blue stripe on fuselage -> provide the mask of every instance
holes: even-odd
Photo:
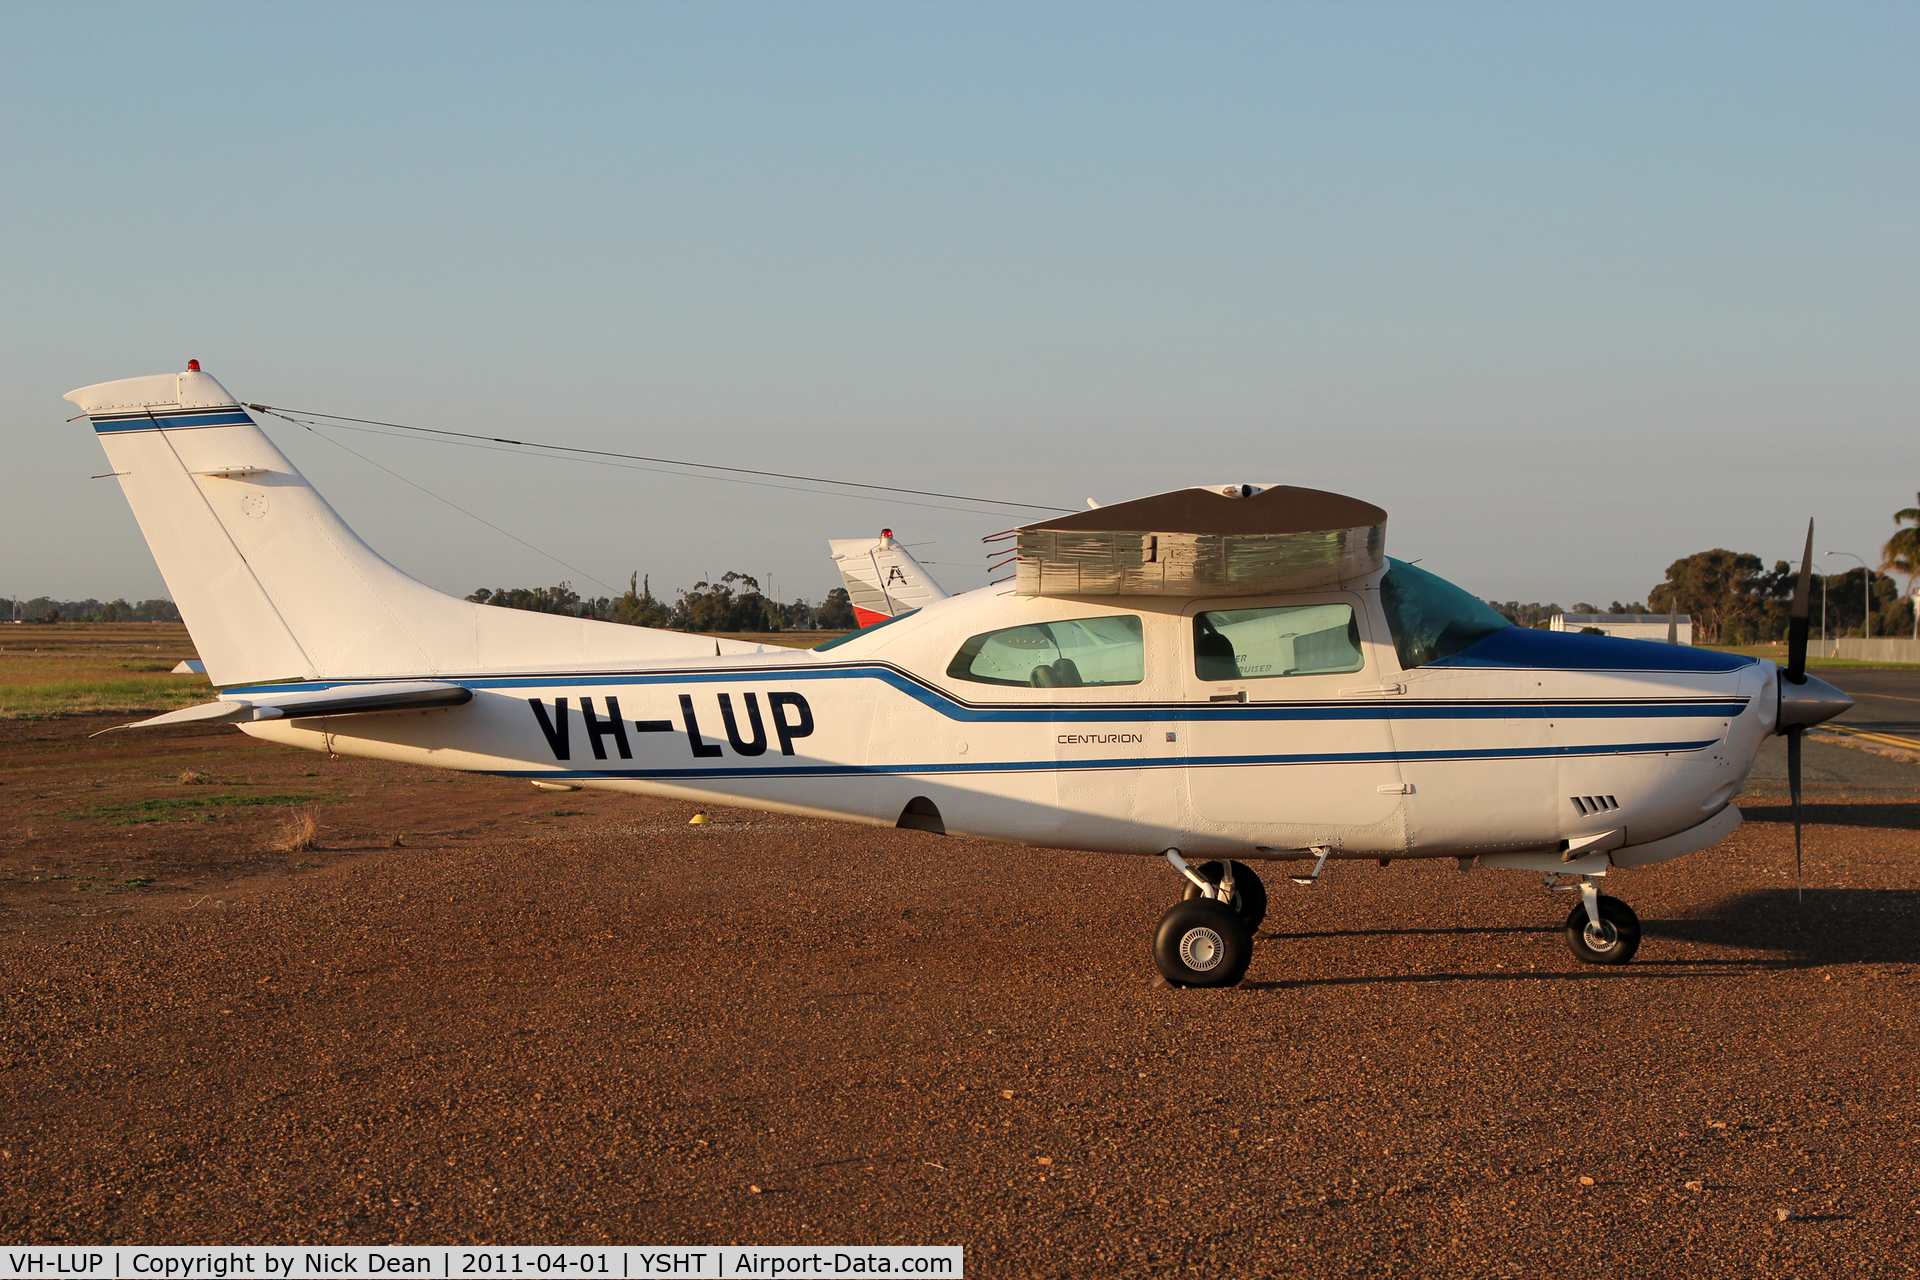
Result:
[[[1121,759],[899,764],[895,765],[779,765],[748,767],[641,769],[485,770],[502,777],[669,780],[710,780],[767,777],[902,776],[1036,772],[1068,772],[1170,768],[1319,765],[1361,763],[1490,760],[1694,752],[1714,744],[1715,739],[1697,741],[1532,748],[1500,748],[1441,751],[1376,752],[1190,757],[1138,757]]]
[[[843,666],[777,666],[725,671],[698,669],[679,671],[471,677],[432,677],[476,690],[501,691],[704,684],[759,684],[875,678],[951,720],[968,723],[1276,722],[1287,721],[1555,719],[1678,719],[1735,717],[1745,709],[1749,700],[1739,696],[1570,700],[1377,700],[1345,702],[1249,703],[1134,703],[1025,705],[964,703],[890,665],[874,663]],[[319,690],[384,681],[305,681],[225,689],[228,696]]]

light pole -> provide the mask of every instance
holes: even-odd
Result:
[[[1838,555],[1856,559],[1862,566],[1865,576],[1865,582],[1863,624],[1863,638],[1871,639],[1871,585],[1872,571],[1863,558],[1853,553],[1829,552],[1823,554],[1827,556]]]

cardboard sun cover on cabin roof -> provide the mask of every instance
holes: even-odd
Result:
[[[1054,596],[1136,595],[1198,597],[1266,595],[1307,589],[1368,576],[1383,566],[1385,511],[1369,503],[1328,492],[1292,486],[1232,486],[1183,489],[1033,523],[1017,530],[1016,594]]]

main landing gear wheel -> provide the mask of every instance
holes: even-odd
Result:
[[[1256,934],[1267,912],[1268,898],[1264,884],[1256,873],[1245,864],[1235,861],[1232,866],[1234,888],[1231,904],[1250,935]],[[1210,861],[1193,869],[1212,885],[1219,885],[1225,873],[1225,866],[1220,861]],[[1201,889],[1188,882],[1183,893],[1183,902],[1201,898]]]
[[[1198,897],[1175,904],[1161,917],[1154,944],[1155,961],[1160,972],[1171,985],[1182,987],[1230,987],[1241,981],[1251,960],[1252,936],[1236,911],[1217,901]]]
[[[1611,897],[1602,896],[1597,899],[1598,924],[1590,920],[1584,903],[1575,905],[1567,920],[1566,935],[1569,948],[1575,958],[1583,963],[1603,965],[1622,965],[1629,962],[1637,950],[1641,936],[1640,923],[1628,904]]]

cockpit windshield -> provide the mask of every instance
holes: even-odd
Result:
[[[1380,583],[1381,597],[1392,638],[1403,670],[1421,667],[1455,654],[1490,634],[1512,625],[1482,600],[1437,576],[1400,560],[1389,558],[1389,570]]]

